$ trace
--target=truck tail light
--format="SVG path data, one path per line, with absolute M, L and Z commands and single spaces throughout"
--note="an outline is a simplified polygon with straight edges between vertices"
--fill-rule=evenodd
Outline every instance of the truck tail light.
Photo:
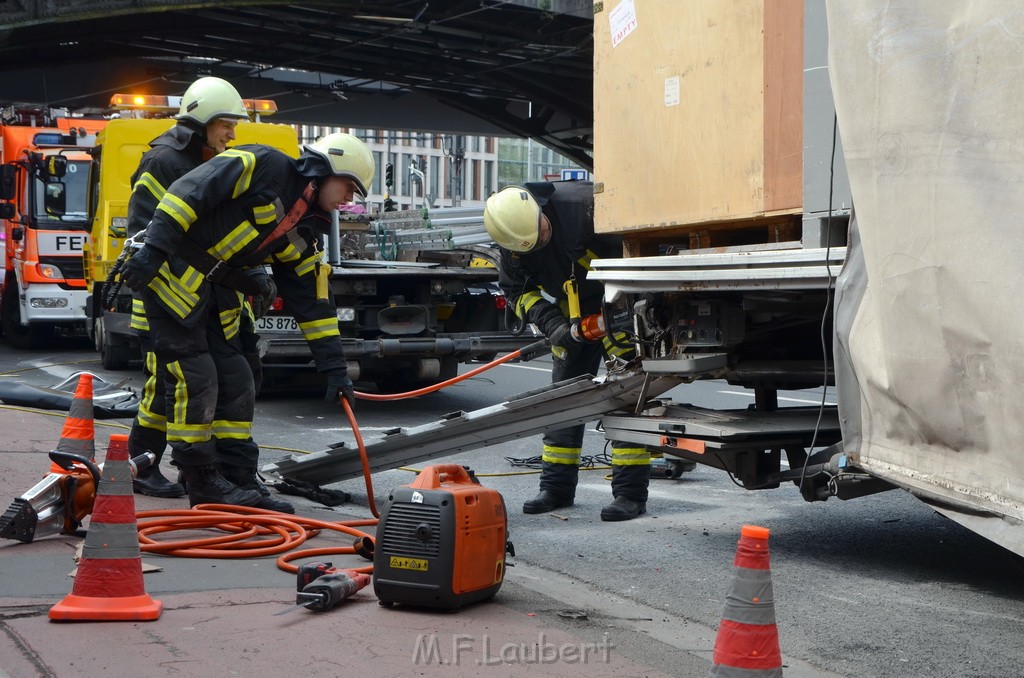
M 282 297 L 278 296 L 274 300 L 271 305 L 271 310 L 276 311 L 282 311 L 284 308 L 284 301 Z
M 496 310 L 503 311 L 507 306 L 507 298 L 502 295 L 494 297 L 494 302 Z

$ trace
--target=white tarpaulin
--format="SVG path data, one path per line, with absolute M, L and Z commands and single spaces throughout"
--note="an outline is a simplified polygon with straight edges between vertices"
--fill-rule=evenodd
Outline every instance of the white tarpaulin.
M 928 0 L 827 0 L 830 74 L 854 202 L 857 230 L 837 292 L 837 378 L 845 447 L 860 467 L 907 488 L 952 517 L 1018 553 L 1024 553 L 1024 275 L 1024 5 L 1019 0 L 960 2 Z

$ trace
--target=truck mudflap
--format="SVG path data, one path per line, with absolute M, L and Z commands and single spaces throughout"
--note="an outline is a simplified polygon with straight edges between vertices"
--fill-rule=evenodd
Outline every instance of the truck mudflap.
M 634 410 L 648 398 L 658 396 L 679 384 L 682 379 L 675 377 L 652 377 L 632 368 L 601 379 L 586 376 L 553 384 L 549 387 L 525 393 L 499 404 L 469 412 L 459 411 L 446 415 L 439 421 L 412 428 L 398 428 L 385 432 L 383 439 L 365 446 L 372 473 L 542 433 L 549 430 L 593 421 L 606 413 L 618 410 Z M 262 467 L 263 473 L 322 485 L 362 476 L 362 466 L 358 450 L 341 441 L 328 449 L 309 455 L 297 455 Z
M 357 359 L 361 357 L 428 356 L 456 356 L 467 359 L 497 353 L 508 353 L 519 349 L 537 340 L 537 335 L 527 334 L 517 337 L 505 333 L 493 336 L 456 334 L 436 337 L 393 337 L 373 339 L 362 339 L 342 338 L 346 359 Z M 276 335 L 269 341 L 264 361 L 271 362 L 274 357 L 294 356 L 298 352 L 309 353 L 308 343 L 300 336 L 284 338 Z

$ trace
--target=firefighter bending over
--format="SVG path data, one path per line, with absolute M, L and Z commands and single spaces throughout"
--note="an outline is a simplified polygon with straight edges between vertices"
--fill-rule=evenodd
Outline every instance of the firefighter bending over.
M 250 434 L 255 398 L 253 378 L 239 337 L 244 295 L 251 295 L 261 311 L 279 294 L 292 311 L 311 350 L 317 370 L 328 378 L 327 399 L 354 398 L 342 347 L 334 303 L 328 285 L 329 266 L 323 261 L 323 234 L 330 228 L 330 210 L 352 201 L 355 194 L 365 196 L 374 175 L 373 157 L 364 143 L 350 134 L 334 133 L 305 146 L 298 160 L 263 145 L 245 145 L 227 150 L 175 181 L 163 196 L 146 231 L 145 245 L 127 260 L 122 277 L 131 290 L 142 291 L 155 354 L 166 364 L 167 439 L 171 446 L 172 463 L 181 468 L 191 504 L 220 503 L 254 506 L 270 493 L 256 477 L 258 449 Z M 274 278 L 267 275 L 262 263 L 270 262 Z
M 591 259 L 621 255 L 621 238 L 594 235 L 594 203 L 592 182 L 532 182 L 523 187 L 509 186 L 488 198 L 484 214 L 485 228 L 501 249 L 499 285 L 517 315 L 541 329 L 552 345 L 553 364 L 552 383 L 587 374 L 595 375 L 603 357 L 633 358 L 633 349 L 616 347 L 608 338 L 592 342 L 572 332 L 569 322 L 567 280 L 576 285 L 583 316 L 601 312 L 603 284 L 587 278 Z M 539 495 L 523 504 L 523 513 L 538 514 L 573 505 L 585 428 L 582 424 L 544 434 Z M 601 510 L 602 521 L 632 520 L 646 511 L 651 458 L 645 447 L 612 442 L 612 503 Z M 550 302 L 542 292 L 555 300 Z

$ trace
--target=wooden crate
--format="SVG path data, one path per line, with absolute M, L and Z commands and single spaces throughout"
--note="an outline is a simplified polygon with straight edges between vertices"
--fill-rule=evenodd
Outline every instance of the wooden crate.
M 677 234 L 740 229 L 802 212 L 803 4 L 800 0 L 608 0 L 596 6 L 595 30 L 595 221 L 597 233 L 637 234 L 663 230 Z M 612 47 L 612 27 L 617 30 L 617 45 Z

